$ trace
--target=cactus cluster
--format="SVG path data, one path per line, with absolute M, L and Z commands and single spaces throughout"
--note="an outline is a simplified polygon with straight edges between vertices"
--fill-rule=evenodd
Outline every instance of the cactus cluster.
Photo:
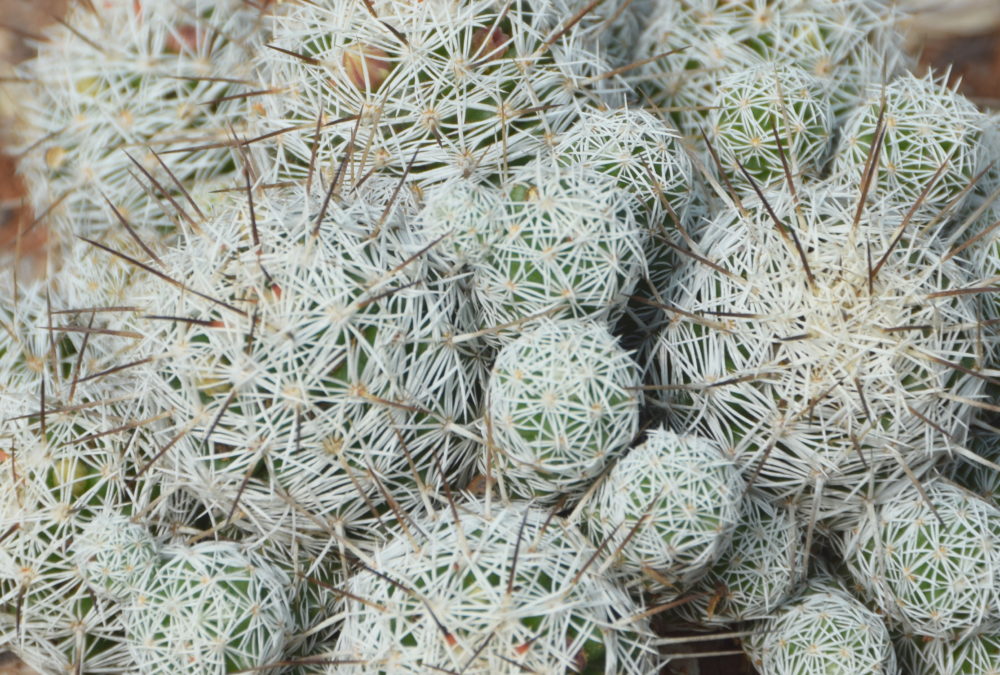
M 36 215 L 52 239 L 45 279 L 31 281 L 6 251 L 0 286 L 0 643 L 42 673 L 663 673 L 709 630 L 736 637 L 758 673 L 995 673 L 1000 635 L 999 299 L 1000 125 L 933 73 L 916 75 L 900 47 L 900 11 L 888 0 L 422 0 L 239 2 L 235 0 L 98 0 L 77 3 L 0 90 L 17 108 L 12 135 Z

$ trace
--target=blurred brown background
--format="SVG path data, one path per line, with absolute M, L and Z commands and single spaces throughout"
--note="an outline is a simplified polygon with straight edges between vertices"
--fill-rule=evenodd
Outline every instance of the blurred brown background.
M 963 92 L 984 106 L 1000 108 L 1000 0 L 899 0 L 900 4 L 917 11 L 907 26 L 911 51 L 921 56 L 921 62 L 940 70 L 952 64 L 951 77 L 961 81 Z M 12 101 L 0 94 L 0 250 L 18 245 L 25 255 L 39 255 L 44 249 L 44 227 L 34 227 L 28 236 L 18 238 L 18 233 L 32 224 L 32 214 L 21 204 L 24 187 L 15 174 L 15 160 L 2 152 L 3 132 Z M 67 2 L 82 0 L 0 0 L 0 80 L 10 74 L 10 64 L 31 55 L 27 41 L 47 23 L 57 18 Z M 738 660 L 719 658 L 677 663 L 680 672 L 690 675 L 733 675 L 744 672 Z M 0 643 L 0 675 L 27 675 L 32 672 L 7 655 Z M 726 645 L 711 645 L 715 650 Z
M 17 235 L 32 224 L 32 214 L 20 204 L 25 187 L 15 175 L 15 161 L 3 152 L 2 145 L 7 125 L 6 116 L 10 114 L 11 100 L 0 91 L 0 250 L 18 247 L 28 255 L 39 256 L 45 242 L 44 228 L 36 227 L 22 238 Z M 0 81 L 10 75 L 10 64 L 30 56 L 28 41 L 40 28 L 60 15 L 68 0 L 0 0 Z M 7 667 L 0 660 L 0 675 L 7 675 Z

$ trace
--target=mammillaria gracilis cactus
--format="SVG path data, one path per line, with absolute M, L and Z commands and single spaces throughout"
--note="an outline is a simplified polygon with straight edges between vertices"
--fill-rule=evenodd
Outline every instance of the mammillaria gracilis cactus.
M 683 436 L 661 429 L 654 429 L 644 442 L 618 461 L 599 486 L 592 503 L 584 505 L 585 523 L 598 542 L 607 538 L 615 557 L 613 569 L 620 567 L 630 586 L 638 578 L 644 585 L 669 598 L 677 597 L 708 571 L 728 547 L 742 510 L 742 498 L 745 487 L 734 464 L 711 441 L 694 436 Z
M 242 96 L 241 82 L 253 78 L 248 66 L 252 54 L 262 48 L 261 11 L 236 0 L 101 0 L 98 9 L 74 2 L 64 22 L 49 29 L 36 57 L 19 66 L 18 75 L 27 83 L 14 89 L 19 101 L 13 132 L 35 213 L 44 214 L 60 231 L 55 243 L 77 234 L 126 240 L 119 215 L 150 240 L 174 230 L 176 217 L 157 203 L 165 198 L 183 200 L 184 190 L 205 198 L 234 172 L 234 159 L 229 140 L 255 136 L 253 102 Z M 159 185 L 145 190 L 143 176 L 147 171 L 158 177 Z
M 814 581 L 806 590 L 779 610 L 773 618 L 757 623 L 753 634 L 746 644 L 747 651 L 761 675 L 815 675 L 859 673 L 871 673 L 879 675 L 898 675 L 899 670 L 888 630 L 879 617 L 830 581 Z
M 562 495 L 578 496 L 601 470 L 637 433 L 640 401 L 638 370 L 628 354 L 619 347 L 605 327 L 593 322 L 568 319 L 557 321 L 546 320 L 505 346 L 497 357 L 488 386 L 486 431 L 489 441 L 481 460 L 485 472 L 492 472 L 511 496 L 536 499 L 543 503 L 555 501 Z
M 349 581 L 344 603 L 345 625 L 331 657 L 346 663 L 327 672 L 406 673 L 442 668 L 482 674 L 526 669 L 547 673 L 650 673 L 657 667 L 648 626 L 630 597 L 601 575 L 583 535 L 557 517 L 529 505 L 517 503 L 502 507 L 472 504 L 471 511 L 455 514 L 445 509 L 432 520 L 416 522 L 416 537 L 401 532 Z
M 763 673 L 896 672 L 882 617 L 891 624 L 906 668 L 986 668 L 998 619 L 965 582 L 996 538 L 992 505 L 941 498 L 939 473 L 989 487 L 997 466 L 974 440 L 997 429 L 992 388 L 998 385 L 995 123 L 934 75 L 908 75 L 892 23 L 900 12 L 887 0 L 475 0 L 95 1 L 81 2 L 3 91 L 21 103 L 16 137 L 36 209 L 66 261 L 36 286 L 6 274 L 0 295 L 0 639 L 44 673 L 225 672 L 658 672 L 678 638 L 651 635 L 732 625 Z M 916 559 L 928 580 L 910 597 L 868 567 Z M 946 529 L 966 576 L 927 554 L 926 542 Z M 817 570 L 850 568 L 869 611 Z M 893 558 L 878 557 L 866 541 L 892 538 Z M 893 510 L 924 513 L 922 524 L 890 522 Z

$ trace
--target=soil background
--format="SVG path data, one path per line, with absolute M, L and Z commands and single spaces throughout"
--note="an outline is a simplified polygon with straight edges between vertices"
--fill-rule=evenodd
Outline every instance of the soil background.
M 950 76 L 964 93 L 981 105 L 1000 109 L 1000 0 L 899 0 L 901 4 L 920 10 L 908 24 L 909 48 L 921 58 L 922 64 L 938 69 L 951 67 Z M 25 185 L 16 175 L 16 159 L 3 152 L 2 141 L 5 124 L 4 115 L 12 103 L 0 93 L 0 250 L 18 247 L 22 256 L 37 259 L 42 270 L 46 243 L 44 223 L 33 225 L 33 216 L 23 202 Z M 31 56 L 30 40 L 47 24 L 56 20 L 69 2 L 83 0 L 0 0 L 0 79 L 9 74 L 9 65 Z M 672 663 L 672 672 L 682 675 L 741 675 L 753 672 L 741 657 L 726 657 L 683 660 Z M 0 643 L 0 675 L 35 675 L 32 671 L 4 651 L 4 646 Z M 700 644 L 700 651 L 725 651 L 735 649 L 734 644 L 723 642 Z M 30 232 L 22 237 L 17 235 L 29 228 Z

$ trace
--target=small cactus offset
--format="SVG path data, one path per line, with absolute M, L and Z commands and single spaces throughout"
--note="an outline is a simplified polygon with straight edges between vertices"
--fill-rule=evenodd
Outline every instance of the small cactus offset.
M 743 508 L 742 497 L 745 486 L 734 464 L 710 441 L 694 436 L 683 436 L 661 429 L 650 431 L 648 438 L 616 464 L 598 487 L 593 502 L 584 507 L 587 525 L 598 541 L 608 540 L 608 547 L 617 554 L 614 568 L 620 566 L 626 585 L 643 585 L 669 597 L 677 597 L 707 572 L 728 547 Z
M 41 674 L 418 673 L 682 674 L 690 659 L 739 658 L 759 675 L 995 673 L 1000 666 L 1000 406 L 1000 119 L 962 96 L 946 72 L 917 74 L 898 30 L 907 13 L 892 0 L 282 0 L 85 0 L 33 39 L 38 52 L 0 84 L 15 113 L 9 134 L 37 221 L 51 242 L 43 279 L 29 279 L 15 251 L 0 262 L 0 651 L 10 650 Z
M 121 599 L 135 592 L 135 584 L 143 578 L 155 564 L 157 558 L 156 543 L 148 529 L 141 525 L 132 522 L 120 512 L 108 511 L 97 515 L 82 527 L 74 542 L 74 555 L 82 576 L 94 592 Z
M 852 577 L 902 631 L 939 638 L 955 638 L 978 631 L 996 631 L 1000 626 L 1000 550 L 994 545 L 1000 533 L 1000 510 L 944 480 L 937 479 L 924 486 L 923 495 L 911 490 L 875 507 L 843 541 L 844 555 Z
M 618 186 L 637 195 L 650 213 L 643 220 L 651 230 L 665 229 L 664 223 L 686 222 L 694 188 L 692 166 L 680 143 L 675 130 L 660 119 L 642 109 L 611 108 L 596 110 L 582 109 L 579 119 L 561 138 L 554 150 L 554 157 L 563 165 L 589 167 L 618 179 Z
M 414 233 L 415 245 L 422 249 L 429 246 L 428 261 L 433 266 L 439 267 L 445 275 L 482 262 L 489 254 L 499 235 L 500 231 L 496 224 L 501 217 L 505 198 L 501 190 L 493 185 L 475 182 L 462 178 L 454 178 L 428 188 L 423 206 L 415 220 Z
M 502 489 L 512 495 L 551 503 L 563 495 L 579 495 L 637 432 L 641 397 L 637 389 L 639 381 L 636 366 L 604 326 L 587 321 L 546 321 L 505 346 L 497 356 L 486 394 L 488 410 L 485 427 L 490 440 L 481 461 L 485 471 L 494 472 Z
M 641 205 L 633 192 L 619 186 L 616 180 L 596 168 L 581 166 L 562 167 L 541 160 L 516 173 L 498 235 L 486 255 L 472 266 L 472 296 L 485 320 L 485 328 L 507 327 L 510 323 L 520 325 L 542 315 L 593 319 L 608 322 L 619 316 L 645 270 L 644 245 L 648 236 L 640 221 Z
M 871 169 L 873 195 L 906 209 L 913 207 L 918 220 L 928 220 L 939 216 L 944 209 L 958 208 L 974 178 L 987 164 L 982 143 L 986 118 L 972 103 L 930 75 L 921 78 L 906 73 L 882 87 L 872 87 L 865 102 L 858 107 L 845 122 L 842 143 L 834 164 L 834 171 L 845 175 L 859 187 L 877 137 L 880 143 L 876 162 Z
M 287 596 L 289 580 L 268 563 L 246 555 L 236 545 L 226 542 L 203 542 L 192 547 L 168 547 L 161 552 L 161 559 L 137 579 L 124 605 L 124 624 L 128 648 L 141 672 L 156 673 L 218 673 L 260 668 L 281 659 L 288 630 L 292 624 Z
M 745 643 L 748 654 L 761 675 L 819 675 L 829 673 L 871 673 L 882 675 L 900 675 L 888 629 L 878 616 L 829 580 L 816 580 L 797 597 L 782 607 L 773 618 L 755 624 L 753 634 Z
M 769 184 L 785 180 L 786 171 L 796 175 L 821 173 L 833 133 L 833 117 L 828 95 L 820 79 L 793 65 L 782 68 L 766 64 L 731 72 L 720 80 L 710 115 L 711 131 L 720 161 L 735 183 L 749 189 L 748 183 Z

